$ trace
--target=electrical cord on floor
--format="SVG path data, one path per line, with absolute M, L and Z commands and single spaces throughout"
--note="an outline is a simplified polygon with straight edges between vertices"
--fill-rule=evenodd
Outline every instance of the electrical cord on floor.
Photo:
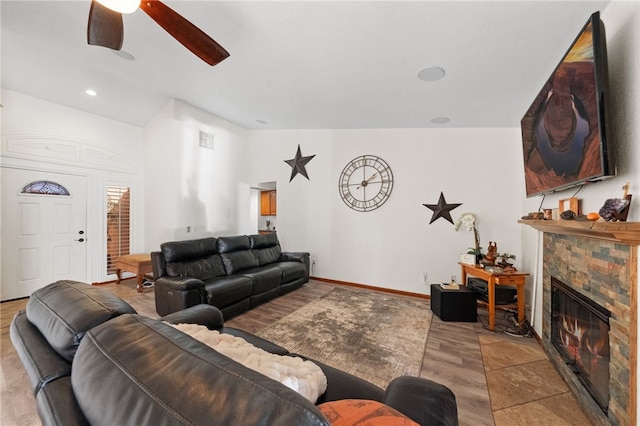
M 491 331 L 489 329 L 489 325 L 488 316 L 482 315 L 478 315 L 478 321 L 481 322 L 483 329 Z M 503 332 L 506 333 L 510 326 L 506 326 L 502 324 L 495 324 L 493 332 L 499 333 Z
M 504 332 L 510 335 L 520 337 L 532 337 L 532 329 L 527 319 L 526 319 L 520 324 L 517 319 L 517 311 L 513 309 L 506 309 L 504 316 L 512 326 L 516 328 L 514 330 L 510 327 Z
M 527 319 L 524 320 L 521 327 L 519 325 L 516 319 L 517 311 L 513 309 L 506 309 L 505 312 L 504 317 L 510 325 L 496 324 L 494 328 L 494 332 L 508 334 L 517 337 L 533 337 L 533 331 Z M 488 316 L 478 315 L 478 319 L 481 323 L 484 329 L 489 330 Z

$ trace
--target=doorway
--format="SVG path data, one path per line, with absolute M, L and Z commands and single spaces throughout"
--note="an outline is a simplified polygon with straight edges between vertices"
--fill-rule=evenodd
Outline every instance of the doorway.
M 86 233 L 87 217 L 87 184 L 84 176 L 2 167 L 0 171 L 2 184 L 2 226 L 0 300 L 5 301 L 28 296 L 36 290 L 52 282 L 63 279 L 87 281 L 87 237 Z
M 257 190 L 258 202 L 258 208 L 256 212 L 257 229 L 259 233 L 270 232 L 275 232 L 277 223 L 277 184 L 274 180 L 270 182 L 263 182 L 257 185 L 253 190 Z

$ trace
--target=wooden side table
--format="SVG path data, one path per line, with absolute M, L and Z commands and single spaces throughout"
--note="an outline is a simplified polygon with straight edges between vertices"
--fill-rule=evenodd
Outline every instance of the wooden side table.
M 121 280 L 121 271 L 135 273 L 137 277 L 137 291 L 142 293 L 142 284 L 145 274 L 152 272 L 152 267 L 150 254 L 131 254 L 129 255 L 123 255 L 118 257 L 116 261 L 116 274 L 117 278 L 116 283 L 119 284 Z
M 489 330 L 493 331 L 495 327 L 495 285 L 512 285 L 517 287 L 518 322 L 522 325 L 525 319 L 525 304 L 524 287 L 526 283 L 526 277 L 530 274 L 518 272 L 510 273 L 501 272 L 503 273 L 491 272 L 476 265 L 472 265 L 459 262 L 461 266 L 462 272 L 461 281 L 465 286 L 467 282 L 467 275 L 472 275 L 487 281 L 488 293 Z

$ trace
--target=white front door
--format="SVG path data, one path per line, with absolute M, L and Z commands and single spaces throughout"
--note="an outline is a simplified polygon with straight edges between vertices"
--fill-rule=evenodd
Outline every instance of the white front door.
M 63 279 L 87 281 L 87 255 L 86 214 L 87 210 L 86 177 L 80 176 L 1 167 L 2 195 L 2 231 L 0 300 L 4 301 L 28 296 L 34 291 L 52 282 Z M 68 191 L 68 195 L 55 195 L 39 193 L 24 193 L 23 189 L 32 182 L 46 181 L 61 185 Z

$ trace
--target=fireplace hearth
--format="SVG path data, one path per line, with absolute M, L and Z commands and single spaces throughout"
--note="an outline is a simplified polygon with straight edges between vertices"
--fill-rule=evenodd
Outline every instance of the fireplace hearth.
M 621 426 L 634 424 L 636 417 L 636 365 L 637 329 L 635 320 L 637 313 L 636 277 L 637 265 L 637 247 L 597 238 L 587 238 L 581 235 L 567 235 L 545 232 L 543 240 L 543 299 L 541 343 L 550 360 L 571 389 L 585 412 L 595 426 Z M 557 306 L 559 293 L 564 297 L 567 293 L 580 295 L 575 298 L 578 307 Z M 592 303 L 600 307 L 587 315 L 580 312 L 586 304 Z M 608 336 L 608 346 L 599 338 L 594 339 L 594 335 Z M 552 321 L 554 317 L 556 322 L 560 321 L 565 331 L 553 326 Z M 605 320 L 600 323 L 599 313 L 608 319 L 608 333 Z M 563 282 L 565 286 L 554 285 L 552 290 L 552 280 Z M 571 288 L 568 292 L 557 289 L 565 287 Z M 604 384 L 608 374 L 608 385 Z M 597 326 L 588 324 L 595 321 Z M 594 334 L 587 339 L 586 334 Z M 608 353 L 608 363 L 604 359 Z
M 542 333 L 540 341 L 551 362 L 567 383 L 585 412 L 595 426 L 614 426 L 635 425 L 638 417 L 637 408 L 638 395 L 637 390 L 638 329 L 637 325 L 638 311 L 638 247 L 640 243 L 640 222 L 620 222 L 560 220 L 521 220 L 520 222 L 543 232 L 542 266 Z M 573 290 L 610 312 L 608 338 L 608 409 L 603 409 L 574 372 L 576 363 L 569 365 L 556 346 L 552 342 L 552 278 L 563 282 Z M 574 331 L 581 328 L 575 321 L 567 320 L 567 328 Z M 593 350 L 600 355 L 603 350 Z
M 609 395 L 609 363 L 610 359 L 609 338 L 611 312 L 573 289 L 555 277 L 551 277 L 551 342 L 569 368 L 576 376 L 604 413 L 608 413 Z

